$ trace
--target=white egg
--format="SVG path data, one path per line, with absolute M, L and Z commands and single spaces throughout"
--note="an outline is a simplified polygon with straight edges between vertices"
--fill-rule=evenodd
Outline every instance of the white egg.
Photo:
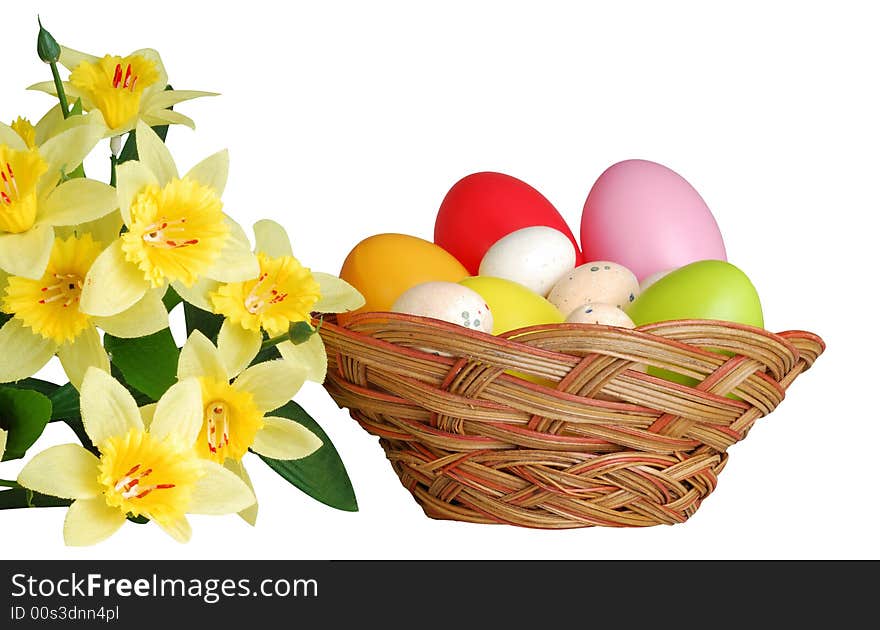
M 635 274 L 625 267 L 611 261 L 596 261 L 583 264 L 561 277 L 552 289 L 547 297 L 565 316 L 583 304 L 608 304 L 624 309 L 640 295 L 640 287 Z
M 613 305 L 596 303 L 583 305 L 573 310 L 565 320 L 569 323 L 584 323 L 599 324 L 634 329 L 635 325 L 628 315 L 619 308 Z
M 663 271 L 657 272 L 645 278 L 641 283 L 640 288 L 641 292 L 643 292 L 650 286 L 669 273 L 675 269 L 670 269 Z
M 475 291 L 458 283 L 436 281 L 422 283 L 412 287 L 399 296 L 392 306 L 392 312 L 404 313 L 437 319 L 484 332 L 491 333 L 493 326 L 493 317 L 484 299 Z
M 514 231 L 495 242 L 484 255 L 479 268 L 479 275 L 507 279 L 523 285 L 540 295 L 544 298 L 558 280 L 574 268 L 576 257 L 575 248 L 567 236 L 558 230 L 544 226 L 533 226 Z

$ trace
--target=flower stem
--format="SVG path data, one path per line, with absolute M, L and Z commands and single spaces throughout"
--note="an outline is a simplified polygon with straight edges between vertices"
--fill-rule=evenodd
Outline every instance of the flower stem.
M 265 339 L 262 343 L 261 347 L 261 351 L 269 349 L 276 346 L 281 343 L 285 341 L 289 340 L 289 333 L 285 333 L 276 337 Z
M 0 479 L 0 487 L 19 488 L 19 484 L 15 481 Z
M 111 172 L 109 185 L 116 188 L 116 168 L 118 163 L 118 159 L 115 155 L 111 154 L 110 158 L 111 166 Z
M 62 114 L 65 119 L 69 117 L 70 111 L 65 91 L 57 67 L 57 63 L 53 62 L 49 64 L 52 72 L 57 93 L 61 106 Z

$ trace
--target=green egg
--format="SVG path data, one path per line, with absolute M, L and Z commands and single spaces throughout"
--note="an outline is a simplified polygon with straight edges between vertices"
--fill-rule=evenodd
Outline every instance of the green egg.
M 763 314 L 759 297 L 751 281 L 739 268 L 727 262 L 718 260 L 704 260 L 689 264 L 667 274 L 646 289 L 625 311 L 637 326 L 664 321 L 684 319 L 705 319 L 729 321 L 763 328 Z M 649 367 L 647 373 L 690 386 L 697 383 L 695 379 L 660 369 Z

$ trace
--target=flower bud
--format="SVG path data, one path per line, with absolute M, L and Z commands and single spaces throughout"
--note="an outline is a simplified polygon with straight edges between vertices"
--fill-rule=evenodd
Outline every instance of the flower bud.
M 40 59 L 47 64 L 58 62 L 61 52 L 60 46 L 53 36 L 43 27 L 38 17 L 38 23 L 40 27 L 37 42 L 37 51 Z

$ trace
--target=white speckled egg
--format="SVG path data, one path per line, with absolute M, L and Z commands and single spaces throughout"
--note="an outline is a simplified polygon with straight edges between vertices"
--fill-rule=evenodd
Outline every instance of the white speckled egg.
M 392 306 L 392 312 L 404 313 L 442 320 L 491 334 L 493 327 L 493 316 L 483 298 L 473 290 L 457 283 L 436 281 L 418 284 L 412 287 L 399 296 Z
M 519 283 L 545 298 L 557 281 L 575 267 L 576 253 L 573 245 L 567 236 L 558 230 L 544 226 L 531 226 L 514 231 L 495 242 L 484 255 L 479 267 L 479 275 L 506 279 Z
M 590 303 L 581 306 L 573 310 L 565 320 L 569 323 L 583 323 L 600 324 L 633 329 L 635 326 L 633 322 L 620 308 L 607 304 L 594 304 Z
M 548 300 L 566 315 L 579 306 L 590 303 L 599 304 L 611 304 L 623 310 L 640 295 L 640 288 L 636 276 L 627 268 L 611 261 L 595 261 L 583 264 L 561 277 L 549 293 Z

